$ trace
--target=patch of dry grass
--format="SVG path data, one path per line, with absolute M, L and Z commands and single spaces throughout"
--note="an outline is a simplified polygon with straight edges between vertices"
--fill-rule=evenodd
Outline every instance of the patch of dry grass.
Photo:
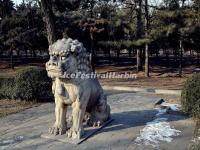
M 5 100 L 0 100 L 0 117 L 4 117 L 10 114 L 16 113 L 32 107 L 35 107 L 41 105 L 38 103 L 25 102 L 12 100 L 3 99 Z
M 96 72 L 100 74 L 109 72 L 122 73 L 122 74 L 127 72 L 128 73 L 136 75 L 138 77 L 135 79 L 124 79 L 126 78 L 120 79 L 114 79 L 116 78 L 110 79 L 104 79 L 106 78 L 99 79 L 102 85 L 124 86 L 136 87 L 143 88 L 151 88 L 162 89 L 181 90 L 183 86 L 183 85 L 188 78 L 192 74 L 192 70 L 196 67 L 189 67 L 183 68 L 183 76 L 181 77 L 180 78 L 177 74 L 177 72 L 170 71 L 161 67 L 154 67 L 154 69 L 151 69 L 150 76 L 151 77 L 147 78 L 144 76 L 144 72 L 142 72 L 136 73 L 136 69 L 134 67 L 126 66 L 120 66 L 122 67 L 116 66 L 101 66 L 96 68 Z

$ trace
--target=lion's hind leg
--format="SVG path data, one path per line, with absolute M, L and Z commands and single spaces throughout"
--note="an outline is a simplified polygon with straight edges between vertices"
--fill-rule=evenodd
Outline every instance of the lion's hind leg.
M 107 99 L 105 95 L 103 94 L 102 94 L 99 99 L 97 105 L 95 106 L 90 114 L 90 117 L 88 121 L 88 125 L 90 126 L 97 127 L 95 126 L 100 126 L 105 122 L 110 119 L 110 107 L 107 103 Z

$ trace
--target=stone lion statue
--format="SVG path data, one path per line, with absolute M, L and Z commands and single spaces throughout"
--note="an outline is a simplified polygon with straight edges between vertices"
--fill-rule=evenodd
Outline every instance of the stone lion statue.
M 86 51 L 82 44 L 77 40 L 67 39 L 63 38 L 62 40 L 59 40 L 49 47 L 49 51 L 50 59 L 46 64 L 46 68 L 48 75 L 53 81 L 52 89 L 55 99 L 55 114 L 56 120 L 53 126 L 49 130 L 50 133 L 55 135 L 59 134 L 63 134 L 67 132 L 67 137 L 75 139 L 80 139 L 84 133 L 83 124 L 84 119 L 88 125 L 93 126 L 99 126 L 110 118 L 110 108 L 107 102 L 106 96 L 103 91 L 102 87 L 96 78 L 91 78 L 90 76 L 92 72 L 90 60 L 90 55 Z M 72 124 L 69 130 L 67 125 L 66 116 L 68 106 L 72 106 L 72 112 L 70 116 Z M 85 77 L 82 76 L 85 75 Z

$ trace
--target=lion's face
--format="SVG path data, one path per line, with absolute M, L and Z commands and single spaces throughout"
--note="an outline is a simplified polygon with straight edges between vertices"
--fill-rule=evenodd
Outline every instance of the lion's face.
M 66 74 L 70 74 L 76 72 L 77 68 L 77 62 L 76 57 L 73 56 L 75 55 L 70 52 L 65 52 L 67 53 L 51 53 L 50 55 L 50 59 L 46 64 L 46 69 L 48 73 L 48 76 L 52 78 L 56 78 L 57 76 L 57 78 L 61 77 L 65 74 L 66 76 Z
M 90 64 L 89 56 L 88 56 L 85 48 L 84 48 L 82 43 L 81 43 L 77 40 L 73 40 L 69 38 L 68 39 L 62 38 L 64 39 L 59 40 L 50 46 L 49 49 L 50 60 L 46 63 L 46 69 L 48 73 L 48 76 L 52 78 L 66 78 L 66 75 L 71 75 L 72 73 L 83 72 L 90 72 L 91 69 Z

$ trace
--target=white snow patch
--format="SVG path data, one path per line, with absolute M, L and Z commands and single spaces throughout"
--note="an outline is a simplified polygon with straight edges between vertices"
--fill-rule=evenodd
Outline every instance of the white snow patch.
M 12 139 L 4 140 L 1 142 L 0 143 L 0 150 L 6 150 L 9 146 L 18 142 L 20 142 L 25 138 L 22 136 L 17 136 Z
M 178 104 L 172 104 L 164 102 L 160 104 L 162 105 L 161 106 L 170 108 L 171 110 L 175 111 L 179 111 L 181 106 Z
M 170 143 L 173 139 L 174 136 L 177 136 L 182 132 L 171 127 L 169 122 L 167 122 L 168 119 L 164 117 L 159 117 L 162 115 L 166 113 L 167 111 L 167 109 L 157 108 L 155 109 L 159 112 L 156 115 L 156 119 L 155 119 L 152 121 L 147 123 L 145 127 L 140 131 L 140 136 L 135 139 L 136 144 L 140 145 L 142 144 L 147 145 L 151 145 L 159 149 L 159 143 L 163 141 L 166 142 Z M 162 106 L 170 107 L 172 111 L 177 111 L 179 110 L 179 106 L 178 104 L 174 104 L 164 103 Z
M 12 140 L 5 140 L 1 143 L 4 144 L 11 144 L 15 143 L 15 140 L 11 139 Z
M 167 111 L 167 109 L 155 108 L 158 112 L 156 115 L 156 117 L 160 116 L 166 113 Z

